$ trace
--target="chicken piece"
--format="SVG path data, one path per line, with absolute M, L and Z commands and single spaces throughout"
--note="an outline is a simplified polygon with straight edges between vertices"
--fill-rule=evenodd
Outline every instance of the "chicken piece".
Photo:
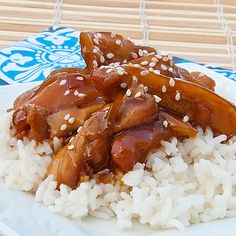
M 87 167 L 88 165 L 91 170 L 91 173 L 99 173 L 97 172 L 104 170 L 107 166 L 108 168 L 109 158 L 110 143 L 111 141 L 107 131 L 102 136 L 98 138 L 93 141 L 89 142 L 86 146 L 84 154 L 84 160 L 86 161 Z
M 215 81 L 204 74 L 200 72 L 191 72 L 189 77 L 187 78 L 190 78 L 185 80 L 187 80 L 200 85 L 213 91 L 214 91 L 214 89 L 216 85 Z
M 78 182 L 80 177 L 80 172 L 82 172 L 82 162 L 84 149 L 78 150 L 85 145 L 85 137 L 83 136 L 78 136 L 78 135 L 74 138 L 74 142 L 66 145 L 54 156 L 47 170 L 47 175 L 48 175 L 52 174 L 56 180 L 58 184 L 58 186 L 63 183 L 73 188 L 77 187 Z M 76 145 L 72 150 L 67 148 L 72 147 L 76 141 Z
M 163 56 L 163 55 L 157 53 L 156 55 L 150 55 L 130 61 L 133 65 L 138 65 L 150 71 L 153 71 L 154 73 L 163 75 L 172 78 L 179 78 L 183 80 L 189 81 L 202 86 L 211 90 L 214 91 L 215 83 L 215 81 L 209 77 L 199 72 L 194 72 L 190 73 L 186 70 L 175 65 L 173 60 L 172 57 L 171 57 L 167 55 Z
M 192 124 L 187 123 L 183 123 L 183 121 L 181 121 L 177 118 L 163 111 L 160 111 L 159 118 L 159 119 L 163 124 L 165 121 L 167 122 L 166 125 L 168 128 L 168 129 L 172 130 L 175 136 L 188 137 L 195 137 L 197 134 L 197 130 L 190 125 Z
M 126 62 L 155 51 L 153 48 L 144 46 L 138 46 L 134 44 L 129 40 L 118 34 L 107 32 L 81 32 L 80 36 L 81 52 L 84 59 L 87 65 L 86 72 L 90 73 L 92 69 L 102 65 L 107 65 L 114 62 L 126 63 Z
M 49 128 L 50 138 L 57 137 L 59 138 L 62 137 L 70 136 L 70 133 L 72 133 L 78 129 L 78 127 L 82 125 L 92 114 L 93 113 L 98 110 L 104 106 L 103 102 L 101 100 L 101 103 L 98 103 L 92 104 L 84 108 L 78 108 L 75 106 L 73 106 L 64 110 L 61 110 L 47 117 L 47 122 L 49 126 Z M 63 123 L 64 124 L 66 125 L 66 129 L 62 129 L 62 128 Z
M 111 165 L 116 171 L 118 170 L 125 173 L 133 169 L 134 165 L 138 162 L 143 164 L 147 159 L 149 153 L 150 153 L 159 147 L 162 140 L 169 140 L 173 135 L 172 131 L 163 127 L 162 123 L 149 124 L 151 125 L 140 126 L 129 130 L 123 131 L 115 136 L 112 146 L 111 153 Z
M 64 69 L 60 69 L 52 71 L 45 81 L 42 84 L 35 87 L 18 96 L 14 102 L 13 107 L 15 110 L 20 107 L 26 104 L 34 95 L 37 92 L 43 87 L 49 86 L 49 85 L 57 80 L 60 76 L 64 76 L 69 73 L 77 73 L 81 72 L 81 68 L 62 68 Z M 55 76 L 56 75 L 58 76 Z
M 23 94 L 17 98 L 14 107 L 16 109 L 23 105 L 33 104 L 40 108 L 45 109 L 50 113 L 54 113 L 62 109 L 67 108 L 73 105 L 80 107 L 85 106 L 97 98 L 99 94 L 91 83 L 89 76 L 78 73 L 68 73 L 76 69 L 70 70 L 69 69 L 64 71 L 56 73 L 57 72 L 52 72 L 44 82 L 36 88 Z
M 186 81 L 179 79 L 169 78 L 162 75 L 155 74 L 155 72 L 144 70 L 143 68 L 130 65 L 122 65 L 125 74 L 121 75 L 115 70 L 109 73 L 106 73 L 106 68 L 95 68 L 91 75 L 91 79 L 96 89 L 106 98 L 104 99 L 114 100 L 121 91 L 125 92 L 127 88 L 123 89 L 121 84 L 124 84 L 129 87 L 131 86 L 134 76 L 138 83 L 142 84 L 148 88 L 148 92 L 153 95 L 157 95 L 160 99 L 160 105 L 169 111 L 182 117 L 186 115 L 188 116 L 190 121 L 204 128 L 210 126 L 215 133 L 225 134 L 229 136 L 236 134 L 236 107 L 226 100 L 213 92 L 203 87 L 188 81 Z
M 73 188 L 86 176 L 90 177 L 94 172 L 99 171 L 102 167 L 106 166 L 107 158 L 106 154 L 109 142 L 109 128 L 110 124 L 107 110 L 98 111 L 91 116 L 88 120 L 86 120 L 83 126 L 77 135 L 65 146 L 58 152 L 52 160 L 48 168 L 48 175 L 53 174 L 57 181 L 59 186 L 62 182 Z M 109 107 L 105 108 L 109 109 Z
M 112 117 L 113 117 L 112 124 L 113 122 L 113 132 L 116 133 L 122 130 L 135 126 L 155 121 L 158 117 L 159 110 L 158 109 L 158 105 L 155 100 L 153 96 L 149 94 L 144 91 L 144 87 L 137 85 L 136 81 L 134 81 L 128 93 L 122 97 L 116 99 L 112 105 L 111 113 L 113 113 Z
M 76 73 L 72 73 L 64 75 L 64 76 L 61 73 L 53 75 L 58 79 L 54 79 L 54 81 L 50 85 L 44 86 L 44 82 L 40 87 L 34 94 L 34 96 L 27 103 L 38 105 L 36 106 L 43 108 L 47 110 L 51 113 L 54 113 L 62 109 L 70 107 L 74 105 L 78 107 L 82 107 L 85 106 L 97 98 L 99 95 L 96 90 L 91 83 L 89 77 L 87 76 Z M 54 102 L 48 102 L 52 100 Z
M 31 139 L 33 139 L 38 142 L 40 142 L 45 139 L 49 138 L 48 130 L 48 126 L 46 122 L 47 111 L 42 109 L 40 109 L 34 105 L 29 105 L 22 108 L 20 108 L 13 113 L 12 122 L 12 127 L 14 131 L 15 136 L 20 139 L 21 139 L 25 136 L 27 136 Z
M 21 138 L 29 132 L 23 132 L 22 127 L 23 121 L 19 122 L 18 116 L 22 118 L 23 111 L 27 106 L 27 112 L 23 114 L 28 116 L 30 108 L 37 107 L 37 111 L 42 110 L 42 114 L 49 117 L 42 118 L 45 122 L 44 126 L 48 126 L 47 121 L 49 124 L 51 130 L 39 130 L 38 138 L 41 137 L 49 137 L 49 131 L 51 138 L 57 135 L 63 136 L 76 129 L 76 125 L 78 122 L 72 125 L 72 119 L 64 122 L 60 114 L 63 114 L 63 110 L 79 108 L 81 109 L 79 115 L 85 116 L 80 118 L 80 122 L 84 118 L 88 118 L 90 114 L 100 107 L 104 102 L 102 98 L 92 84 L 88 76 L 83 75 L 76 73 L 69 73 L 65 71 L 59 73 L 55 73 L 49 76 L 47 80 L 42 83 L 37 89 L 34 89 L 23 95 L 18 98 L 15 103 L 15 108 L 17 108 L 14 112 L 12 123 L 12 127 L 16 136 Z M 66 122 L 70 124 L 64 124 L 71 127 L 68 130 L 63 128 L 60 132 L 61 126 Z M 24 127 L 29 127 L 27 116 L 24 119 Z M 36 122 L 31 119 L 31 124 Z M 20 127 L 16 128 L 18 124 Z M 43 141 L 38 139 L 37 139 L 37 141 Z M 55 119 L 60 117 L 60 119 Z

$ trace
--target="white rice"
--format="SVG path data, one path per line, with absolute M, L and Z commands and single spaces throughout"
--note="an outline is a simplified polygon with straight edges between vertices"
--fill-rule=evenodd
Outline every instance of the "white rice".
M 0 178 L 5 181 L 7 186 L 24 191 L 36 191 L 35 200 L 44 204 L 53 212 L 76 219 L 85 217 L 89 215 L 105 219 L 117 216 L 117 223 L 120 228 L 128 228 L 132 226 L 132 222 L 135 218 L 142 224 L 147 224 L 156 229 L 175 228 L 182 230 L 188 225 L 203 222 L 207 222 L 220 218 L 236 216 L 236 138 L 232 138 L 223 144 L 227 137 L 223 134 L 214 138 L 211 130 L 207 129 L 205 133 L 199 128 L 197 139 L 187 139 L 181 142 L 174 137 L 171 142 L 162 141 L 162 147 L 149 158 L 146 165 L 151 171 L 146 170 L 143 164 L 137 163 L 132 171 L 123 176 L 123 186 L 118 183 L 114 186 L 110 184 L 96 184 L 94 180 L 81 184 L 77 189 L 73 190 L 62 184 L 60 190 L 56 190 L 57 183 L 51 175 L 44 180 L 46 169 L 51 160 L 52 152 L 49 144 L 45 142 L 41 146 L 36 146 L 35 142 L 27 140 L 21 141 L 11 137 L 9 130 L 9 121 L 12 115 L 1 112 L 0 117 Z M 55 139 L 55 145 L 59 146 L 59 141 Z
M 6 185 L 15 189 L 25 191 L 36 191 L 38 187 L 45 175 L 47 167 L 50 163 L 52 154 L 52 150 L 47 141 L 40 145 L 36 145 L 36 141 L 29 141 L 27 138 L 22 141 L 11 137 L 9 130 L 11 115 L 5 112 L 0 112 L 0 179 L 4 180 Z

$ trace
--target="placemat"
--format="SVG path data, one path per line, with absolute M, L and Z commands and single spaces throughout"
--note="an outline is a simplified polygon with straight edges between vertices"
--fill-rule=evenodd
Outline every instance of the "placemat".
M 0 85 L 30 82 L 44 80 L 51 71 L 56 69 L 68 67 L 76 67 L 83 68 L 85 65 L 84 61 L 81 55 L 79 40 L 79 32 L 73 29 L 55 26 L 57 27 L 52 27 L 35 36 L 29 37 L 29 38 L 19 42 L 1 50 L 0 51 Z M 206 65 L 202 64 L 202 65 L 226 76 L 231 79 L 236 81 L 236 74 L 231 71 L 213 66 L 214 65 Z M 190 60 L 174 57 L 175 63 L 186 63 Z

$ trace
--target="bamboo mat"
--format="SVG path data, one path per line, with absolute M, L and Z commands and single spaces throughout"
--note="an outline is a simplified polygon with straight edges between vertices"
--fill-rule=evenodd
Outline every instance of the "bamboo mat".
M 138 43 L 145 43 L 155 47 L 159 50 L 163 50 L 180 57 L 197 61 L 197 62 L 213 64 L 222 67 L 232 69 L 236 69 L 236 0 L 139 0 L 64 0 L 62 7 L 62 16 L 60 21 L 60 25 L 73 28 L 80 31 L 86 30 L 95 31 L 114 31 L 132 39 Z M 13 43 L 37 33 L 48 27 L 52 26 L 55 22 L 55 9 L 56 5 L 55 0 L 0 0 L 0 49 Z

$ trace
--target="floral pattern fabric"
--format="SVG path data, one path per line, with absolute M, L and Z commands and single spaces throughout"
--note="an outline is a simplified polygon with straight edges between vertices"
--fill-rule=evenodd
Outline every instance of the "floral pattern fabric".
M 68 67 L 84 67 L 85 65 L 84 61 L 81 55 L 79 40 L 79 32 L 72 29 L 59 27 L 52 27 L 37 35 L 17 43 L 0 51 L 0 85 L 26 82 L 30 82 L 44 80 L 51 71 L 56 69 Z
M 52 27 L 39 34 L 19 42 L 9 47 L 0 50 L 0 85 L 39 81 L 44 80 L 52 70 L 68 67 L 77 67 L 81 68 L 85 66 L 81 53 L 79 41 L 79 32 L 69 28 L 59 27 Z M 208 65 L 202 65 L 221 73 L 231 79 L 236 81 L 236 74 L 224 69 L 215 67 Z M 178 63 L 190 62 L 190 61 L 179 58 L 173 58 Z

